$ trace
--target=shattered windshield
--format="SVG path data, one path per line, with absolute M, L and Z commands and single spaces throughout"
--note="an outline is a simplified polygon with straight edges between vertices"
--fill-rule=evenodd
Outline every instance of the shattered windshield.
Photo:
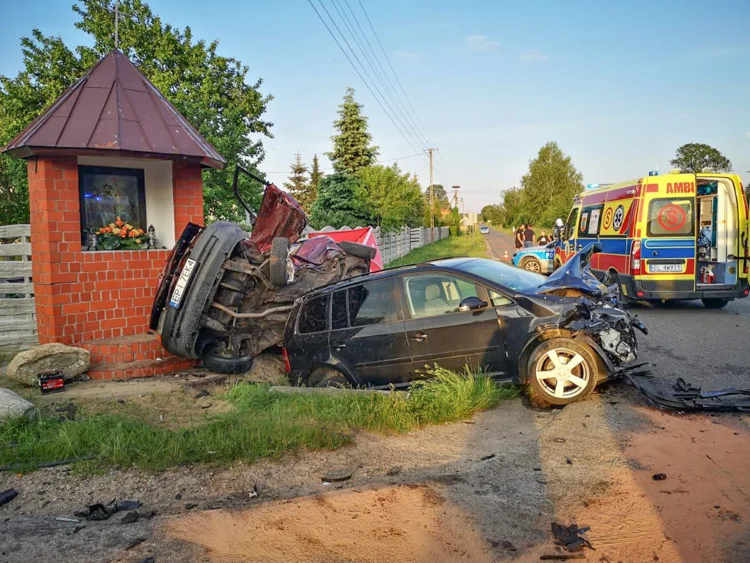
M 546 280 L 545 276 L 511 266 L 496 261 L 484 259 L 476 259 L 460 263 L 455 267 L 467 273 L 482 277 L 501 286 L 508 288 L 514 291 L 522 291 L 540 286 Z

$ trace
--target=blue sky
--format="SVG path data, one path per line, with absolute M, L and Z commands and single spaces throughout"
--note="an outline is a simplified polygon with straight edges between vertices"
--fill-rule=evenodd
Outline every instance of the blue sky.
M 747 182 L 750 178 L 750 5 L 747 0 L 606 2 L 575 0 L 553 1 L 362 0 L 407 94 L 434 145 L 439 148 L 436 182 L 461 185 L 467 211 L 498 201 L 501 191 L 517 184 L 542 144 L 556 140 L 584 175 L 585 183 L 621 181 L 646 174 L 653 167 L 666 172 L 676 147 L 687 142 L 706 142 L 722 151 Z M 267 156 L 260 168 L 281 184 L 297 149 L 308 163 L 316 152 L 329 167 L 323 153 L 331 149 L 332 122 L 346 86 L 352 85 L 364 106 L 381 159 L 395 159 L 427 147 L 423 135 L 407 144 L 354 71 L 306 0 L 149 0 L 153 11 L 177 27 L 191 26 L 195 37 L 219 40 L 222 54 L 236 57 L 250 67 L 249 79 L 263 78 L 262 92 L 274 95 L 266 118 L 274 122 L 274 139 L 265 141 Z M 21 68 L 19 38 L 38 26 L 45 34 L 60 34 L 70 46 L 88 41 L 74 26 L 73 0 L 2 1 L 0 9 L 0 74 L 13 75 Z M 421 156 L 398 161 L 403 169 L 417 173 L 424 186 L 428 183 L 427 159 Z M 347 0 L 365 30 L 369 30 L 357 0 Z M 344 0 L 322 0 L 336 18 L 334 1 L 344 8 Z

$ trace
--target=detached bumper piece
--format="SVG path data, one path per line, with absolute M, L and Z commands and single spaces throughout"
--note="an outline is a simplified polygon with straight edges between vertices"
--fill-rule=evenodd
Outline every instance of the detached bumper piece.
M 700 387 L 696 387 L 679 377 L 671 386 L 667 381 L 640 375 L 624 373 L 625 378 L 640 391 L 651 403 L 664 410 L 691 411 L 740 412 L 750 412 L 750 389 L 744 389 L 728 388 L 703 392 Z

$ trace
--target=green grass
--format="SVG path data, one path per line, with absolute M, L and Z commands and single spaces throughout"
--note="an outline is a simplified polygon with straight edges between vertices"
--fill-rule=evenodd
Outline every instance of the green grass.
M 87 471 L 96 471 L 109 467 L 134 467 L 151 470 L 160 470 L 180 465 L 203 462 L 226 464 L 236 460 L 250 461 L 305 449 L 334 449 L 350 442 L 354 431 L 365 430 L 388 433 L 409 431 L 424 425 L 455 421 L 496 405 L 500 400 L 517 396 L 517 388 L 500 386 L 483 374 L 464 373 L 460 374 L 438 368 L 427 370 L 434 379 L 414 384 L 410 393 L 381 394 L 377 393 L 289 394 L 274 392 L 267 385 L 238 384 L 226 393 L 225 399 L 233 406 L 232 410 L 187 428 L 172 429 L 150 424 L 132 415 L 114 414 L 84 415 L 73 422 L 45 416 L 38 421 L 16 420 L 0 426 L 0 465 L 17 464 L 24 470 L 32 470 L 40 463 L 63 459 L 96 456 L 96 462 L 85 462 L 79 465 Z
M 449 237 L 417 249 L 394 261 L 388 263 L 387 267 L 389 268 L 411 264 L 414 264 L 436 259 L 457 256 L 486 257 L 486 244 L 483 236 L 478 233 L 474 236 Z

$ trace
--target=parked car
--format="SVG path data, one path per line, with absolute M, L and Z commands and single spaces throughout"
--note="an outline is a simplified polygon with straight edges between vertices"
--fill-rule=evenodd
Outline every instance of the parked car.
M 552 272 L 554 268 L 555 243 L 554 241 L 542 246 L 536 246 L 518 249 L 512 256 L 512 261 L 513 265 L 535 273 L 548 274 Z
M 171 353 L 186 358 L 201 359 L 205 367 L 221 373 L 237 373 L 249 370 L 256 355 L 266 349 L 280 344 L 288 315 L 296 299 L 311 290 L 326 284 L 370 272 L 370 260 L 375 256 L 376 248 L 349 242 L 336 242 L 328 236 L 319 236 L 298 242 L 307 221 L 304 211 L 292 197 L 271 184 L 267 184 L 257 216 L 245 205 L 237 190 L 238 171 L 235 175 L 235 195 L 255 220 L 250 235 L 238 225 L 227 222 L 216 222 L 205 228 L 192 223 L 188 224 L 171 253 L 160 277 L 151 315 L 151 328 L 161 333 L 162 345 Z
M 499 262 L 480 258 L 455 258 L 392 269 L 316 289 L 297 301 L 287 323 L 283 344 L 287 368 L 293 382 L 310 386 L 374 386 L 403 385 L 422 376 L 424 367 L 436 363 L 448 369 L 483 368 L 496 377 L 526 383 L 534 397 L 542 403 L 561 405 L 589 396 L 598 382 L 621 371 L 638 356 L 634 327 L 646 330 L 637 318 L 618 308 L 614 290 L 602 285 L 588 268 L 591 256 L 599 247 L 589 246 L 549 278 Z
M 480 233 L 484 235 L 487 234 L 489 234 L 490 230 L 488 226 L 484 225 L 483 225 L 481 226 L 480 227 Z

